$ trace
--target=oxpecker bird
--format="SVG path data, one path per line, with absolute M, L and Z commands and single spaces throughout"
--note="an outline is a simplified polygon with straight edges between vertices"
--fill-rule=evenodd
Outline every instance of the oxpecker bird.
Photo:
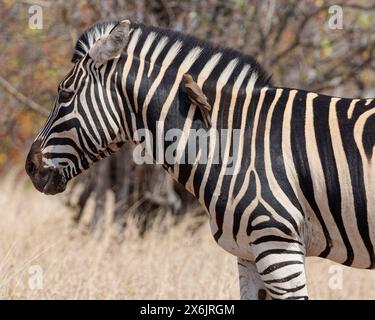
M 209 128 L 211 127 L 210 111 L 212 110 L 211 105 L 209 104 L 206 96 L 196 82 L 195 82 L 190 74 L 185 74 L 184 73 L 183 78 L 185 84 L 185 88 L 187 96 L 190 102 L 195 105 L 199 108 L 203 118 L 206 127 Z

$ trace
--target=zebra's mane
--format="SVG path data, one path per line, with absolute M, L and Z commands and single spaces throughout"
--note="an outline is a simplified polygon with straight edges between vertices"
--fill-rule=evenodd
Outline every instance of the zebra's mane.
M 152 32 L 155 32 L 158 36 L 158 38 L 167 37 L 173 42 L 178 40 L 183 42 L 184 46 L 192 49 L 198 46 L 202 48 L 204 53 L 208 56 L 212 56 L 220 51 L 228 60 L 237 59 L 239 63 L 243 65 L 248 64 L 251 68 L 251 72 L 257 74 L 257 84 L 264 86 L 271 84 L 271 78 L 259 63 L 252 57 L 242 53 L 237 50 L 214 44 L 208 41 L 204 40 L 169 29 L 145 25 L 140 23 L 136 23 L 132 22 L 132 28 L 142 28 L 142 35 L 147 35 Z M 112 29 L 119 21 L 104 21 L 102 22 L 98 22 L 89 27 L 82 33 L 77 41 L 72 59 L 72 62 L 75 63 L 84 56 L 98 39 L 103 36 L 109 34 Z

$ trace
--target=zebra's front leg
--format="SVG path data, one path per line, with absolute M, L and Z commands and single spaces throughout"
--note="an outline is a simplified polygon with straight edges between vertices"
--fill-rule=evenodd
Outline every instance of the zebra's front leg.
M 308 299 L 308 295 L 305 270 L 305 251 L 302 245 L 297 241 L 289 240 L 292 242 L 274 241 L 268 241 L 260 244 L 252 245 L 256 258 L 255 262 L 257 270 L 271 299 Z
M 263 300 L 267 299 L 268 295 L 262 280 L 258 272 L 256 267 L 255 262 L 249 261 L 238 257 L 239 284 L 240 286 L 240 294 L 241 300 Z

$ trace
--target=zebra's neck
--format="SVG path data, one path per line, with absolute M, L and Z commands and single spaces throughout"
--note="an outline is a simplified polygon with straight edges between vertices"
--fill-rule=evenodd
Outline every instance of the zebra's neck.
M 213 108 L 212 113 L 212 130 L 230 130 L 241 127 L 241 117 L 237 116 L 233 117 L 234 112 L 239 116 L 246 105 L 250 104 L 254 89 L 266 86 L 266 77 L 264 72 L 253 59 L 232 50 L 213 46 L 207 42 L 184 36 L 178 33 L 141 25 L 135 25 L 132 32 L 121 67 L 121 86 L 129 111 L 125 112 L 127 128 L 130 136 L 134 136 L 135 132 L 140 129 L 148 129 L 154 138 L 154 145 L 160 142 L 160 128 L 166 136 L 173 130 L 179 131 L 183 136 L 178 145 L 179 150 L 183 150 L 181 155 L 185 157 L 187 138 L 192 130 L 199 131 L 207 135 L 202 119 L 194 106 L 189 104 L 182 83 L 182 77 L 185 72 L 191 74 L 206 95 Z M 158 158 L 157 162 L 167 166 L 170 173 L 178 180 L 186 180 L 180 167 L 192 166 L 191 159 L 182 165 L 165 163 Z M 174 141 L 168 141 L 168 137 L 164 136 L 162 149 L 165 153 Z M 228 117 L 234 118 L 231 124 L 227 122 Z M 154 158 L 157 158 L 155 147 Z M 193 158 L 199 156 L 194 153 Z

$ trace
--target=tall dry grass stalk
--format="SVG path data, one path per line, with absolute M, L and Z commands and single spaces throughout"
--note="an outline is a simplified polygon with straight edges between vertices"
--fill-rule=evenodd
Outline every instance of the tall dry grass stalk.
M 213 240 L 207 224 L 193 233 L 190 227 L 196 223 L 193 218 L 186 217 L 176 226 L 170 218 L 156 224 L 143 238 L 139 238 L 134 221 L 129 221 L 124 237 L 120 241 L 116 230 L 107 223 L 100 237 L 88 233 L 84 226 L 76 227 L 71 222 L 72 213 L 63 206 L 60 197 L 49 197 L 38 193 L 26 181 L 23 174 L 14 170 L 0 179 L 0 299 L 235 299 L 239 298 L 236 259 L 219 248 Z M 346 268 L 332 269 L 333 263 L 317 259 L 308 259 L 308 272 L 311 297 L 321 299 L 340 299 L 375 298 L 375 271 L 358 270 Z M 343 273 L 342 290 L 333 288 L 339 284 L 333 276 Z

